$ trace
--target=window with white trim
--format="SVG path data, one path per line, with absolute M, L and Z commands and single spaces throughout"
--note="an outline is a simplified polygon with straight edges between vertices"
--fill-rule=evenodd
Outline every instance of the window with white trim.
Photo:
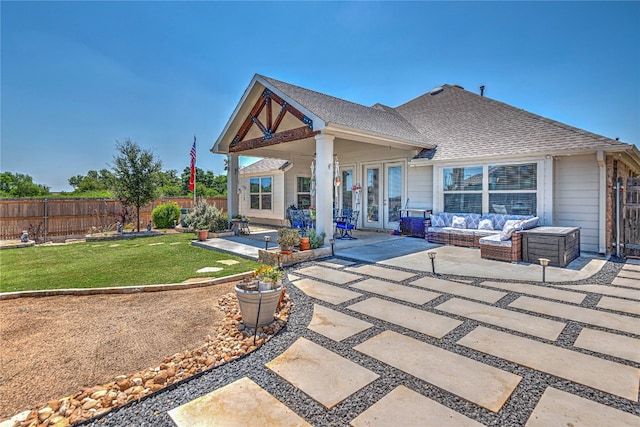
M 311 193 L 310 195 L 311 187 L 311 177 L 297 177 L 296 190 L 296 195 L 297 205 L 298 209 L 308 209 L 311 204 Z
M 444 168 L 444 212 L 471 213 L 482 213 L 483 185 L 483 166 L 468 166 L 466 167 Z
M 519 215 L 536 215 L 537 207 L 537 164 L 533 163 L 531 164 L 507 165 L 488 166 L 489 206 L 488 212 L 493 213 L 505 213 Z
M 273 177 L 258 177 L 256 178 L 250 178 L 250 208 L 257 210 L 272 210 L 272 187 Z
M 447 212 L 472 213 L 496 213 L 520 215 L 537 215 L 537 176 L 538 170 L 536 162 L 525 164 L 514 164 L 454 167 L 443 169 L 443 211 Z

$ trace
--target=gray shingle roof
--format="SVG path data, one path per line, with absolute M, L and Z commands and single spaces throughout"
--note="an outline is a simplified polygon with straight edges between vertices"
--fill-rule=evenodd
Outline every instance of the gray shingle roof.
M 400 114 L 388 107 L 368 107 L 307 89 L 264 76 L 259 76 L 294 100 L 328 124 L 333 123 L 379 134 L 402 139 L 413 142 L 418 146 L 433 146 L 426 137 L 422 134 Z
M 569 151 L 589 150 L 628 145 L 618 141 L 598 135 L 549 119 L 470 92 L 456 86 L 444 85 L 442 91 L 433 95 L 427 93 L 394 109 L 437 146 L 434 150 L 423 150 L 418 157 L 439 160 L 462 159 L 476 157 L 498 155 L 520 155 Z
M 240 168 L 239 173 L 242 174 L 247 174 L 262 173 L 274 171 L 279 169 L 285 166 L 289 162 L 286 160 L 271 158 L 264 158 L 253 163 L 247 166 Z

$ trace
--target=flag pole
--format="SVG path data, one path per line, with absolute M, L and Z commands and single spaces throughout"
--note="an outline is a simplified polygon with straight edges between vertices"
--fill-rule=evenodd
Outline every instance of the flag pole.
M 196 205 L 196 174 L 197 176 L 196 169 L 196 158 L 195 154 L 196 146 L 196 136 L 194 133 L 194 139 L 193 152 L 194 150 L 193 159 L 194 168 L 193 175 L 193 182 L 194 188 L 193 186 L 194 208 Z

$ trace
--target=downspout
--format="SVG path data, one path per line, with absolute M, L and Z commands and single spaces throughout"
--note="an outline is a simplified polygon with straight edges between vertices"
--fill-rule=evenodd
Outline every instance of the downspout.
M 616 256 L 620 258 L 620 201 L 621 183 L 619 177 L 616 182 Z
M 601 150 L 596 153 L 597 162 L 599 167 L 599 207 L 598 230 L 599 253 L 603 255 L 606 254 L 606 235 L 607 225 L 606 227 L 607 207 L 606 200 L 607 188 L 606 161 L 604 152 Z

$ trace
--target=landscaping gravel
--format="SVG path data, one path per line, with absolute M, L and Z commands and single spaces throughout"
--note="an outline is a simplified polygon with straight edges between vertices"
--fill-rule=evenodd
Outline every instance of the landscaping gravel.
M 478 326 L 480 322 L 457 316 L 451 316 L 465 322 L 440 340 L 373 318 L 345 309 L 350 305 L 373 296 L 384 299 L 388 298 L 359 290 L 364 296 L 330 308 L 370 322 L 375 326 L 340 342 L 336 342 L 306 328 L 312 317 L 314 301 L 289 283 L 286 288 L 294 304 L 287 326 L 258 350 L 240 359 L 213 369 L 141 400 L 115 410 L 103 417 L 83 424 L 93 426 L 175 426 L 166 412 L 172 409 L 246 376 L 262 387 L 314 426 L 344 426 L 399 385 L 403 385 L 483 424 L 493 426 L 520 426 L 525 424 L 545 389 L 550 386 L 640 416 L 640 405 L 625 399 L 506 361 L 456 344 L 458 340 Z M 352 348 L 385 330 L 391 330 L 514 374 L 521 376 L 522 381 L 498 413 L 491 412 L 357 351 Z M 304 337 L 378 374 L 378 378 L 328 411 L 321 405 L 265 367 L 267 363 L 282 353 L 300 337 Z M 610 284 L 623 265 L 619 260 L 613 259 L 605 264 L 601 271 L 589 279 L 565 284 Z M 563 320 L 567 325 L 555 345 L 586 354 L 596 353 L 571 347 L 582 327 L 599 328 L 577 322 Z M 590 293 L 581 306 L 600 311 L 596 305 L 601 296 Z M 445 295 L 422 306 L 404 304 L 430 310 L 452 296 Z M 453 280 L 467 279 L 478 285 L 486 279 L 468 277 L 439 275 L 439 278 Z M 511 292 L 494 306 L 503 308 L 521 294 Z M 305 262 L 288 269 L 288 273 L 304 277 L 298 270 L 315 264 L 315 262 Z M 493 326 L 489 327 L 542 342 L 550 341 Z M 417 275 L 401 283 L 406 285 L 420 277 L 432 277 L 431 273 L 421 273 L 405 269 Z M 617 358 L 599 354 L 600 358 L 621 362 Z M 558 320 L 551 317 L 531 312 L 531 315 Z M 640 369 L 640 364 L 626 361 L 630 365 Z M 340 285 L 331 284 L 348 288 L 350 284 Z M 365 264 L 358 261 L 355 266 Z

